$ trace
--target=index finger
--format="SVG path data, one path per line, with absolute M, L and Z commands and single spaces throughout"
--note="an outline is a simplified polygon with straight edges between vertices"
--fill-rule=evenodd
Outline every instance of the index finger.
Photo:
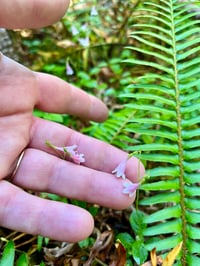
M 19 28 L 34 28 L 43 27 L 51 24 L 58 20 L 63 16 L 67 9 L 69 5 L 69 0 L 59 0 L 53 1 L 45 0 L 41 1 L 29 0 L 30 1 L 24 0 L 14 0 L 16 1 L 11 0 L 7 1 L 8 0 L 1 0 L 0 17 L 0 26 L 6 28 L 14 29 Z
M 99 122 L 105 120 L 107 117 L 108 111 L 106 105 L 101 101 L 97 98 L 74 86 L 59 78 L 55 76 L 43 73 L 35 72 L 35 75 L 39 92 L 39 96 L 36 105 L 37 108 L 44 111 L 49 112 L 61 113 L 65 113 L 77 116 L 85 119 Z

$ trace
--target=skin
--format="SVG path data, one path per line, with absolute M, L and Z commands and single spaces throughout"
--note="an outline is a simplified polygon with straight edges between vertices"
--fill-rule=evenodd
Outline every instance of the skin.
M 115 178 L 111 173 L 118 164 L 127 157 L 126 153 L 110 145 L 79 133 L 59 124 L 33 117 L 32 112 L 35 107 L 46 112 L 66 113 L 90 120 L 101 122 L 107 118 L 107 108 L 100 100 L 54 76 L 46 74 L 34 72 L 6 57 L 1 54 L 0 59 L 0 158 L 1 165 L 0 170 L 0 226 L 35 235 L 42 235 L 56 240 L 74 242 L 84 239 L 92 232 L 94 225 L 93 218 L 87 211 L 75 206 L 40 198 L 33 194 L 28 194 L 27 190 L 37 192 L 48 192 L 74 199 L 78 199 L 116 209 L 123 209 L 131 205 L 134 199 L 122 194 L 123 180 Z M 46 0 L 9 0 L 1 0 L 0 17 L 0 26 L 8 28 L 42 27 L 52 23 L 59 19 L 65 12 L 69 4 L 67 0 L 50 1 Z M 46 139 L 58 146 L 68 146 L 76 144 L 79 152 L 85 155 L 86 162 L 82 165 L 77 165 L 57 157 L 53 150 L 45 145 Z M 138 182 L 144 174 L 144 167 L 136 158 L 132 158 L 127 162 L 126 177 L 134 182 Z M 10 182 L 7 177 L 12 172 L 17 159 L 23 149 L 25 152 L 15 175 Z M 19 12 L 22 16 L 15 16 Z

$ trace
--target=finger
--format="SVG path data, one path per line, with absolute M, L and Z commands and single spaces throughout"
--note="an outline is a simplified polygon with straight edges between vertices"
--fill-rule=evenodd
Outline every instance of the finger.
M 93 219 L 89 213 L 81 208 L 58 202 L 51 201 L 39 198 L 29 194 L 9 183 L 5 181 L 0 181 L 0 200 L 1 204 L 0 213 L 0 222 L 1 226 L 11 229 L 24 232 L 35 235 L 40 235 L 61 241 L 76 242 L 85 238 L 90 235 L 93 229 Z
M 127 158 L 127 153 L 116 148 L 108 144 L 93 138 L 84 135 L 68 128 L 62 125 L 55 123 L 36 118 L 33 123 L 31 134 L 31 138 L 30 147 L 42 150 L 51 153 L 56 153 L 54 151 L 45 145 L 45 141 L 48 140 L 57 146 L 68 146 L 76 144 L 78 147 L 78 152 L 84 154 L 86 161 L 84 164 L 89 168 L 96 169 L 94 170 L 110 173 L 114 170 L 119 163 Z M 139 182 L 143 176 L 145 172 L 144 168 L 141 162 L 137 158 L 133 157 L 127 162 L 126 173 L 127 177 L 134 182 Z
M 70 114 L 84 118 L 88 120 L 101 121 L 106 120 L 108 112 L 106 106 L 98 99 L 93 96 L 88 94 L 82 90 L 81 90 L 70 84 L 54 76 L 48 74 L 40 73 L 35 73 L 38 82 L 39 94 L 39 99 L 37 103 L 36 107 L 44 111 L 48 112 L 65 113 Z
M 49 25 L 58 20 L 64 15 L 69 4 L 69 0 L 61 0 L 53 1 L 45 0 L 41 1 L 29 0 L 30 1 L 24 0 L 14 0 L 16 1 L 11 0 L 7 1 L 8 0 L 1 0 L 0 17 L 0 26 L 6 28 L 14 28 L 12 29 L 21 28 L 34 28 L 43 27 Z
M 34 191 L 47 192 L 56 194 L 70 198 L 84 201 L 115 209 L 123 209 L 131 205 L 134 199 L 122 193 L 124 180 L 118 179 L 111 174 L 91 169 L 84 166 L 77 165 L 67 161 L 62 160 L 52 155 L 49 155 L 44 152 L 32 149 L 28 149 L 13 180 L 15 184 L 24 188 L 33 190 Z
M 108 111 L 105 105 L 100 100 L 73 86 L 61 79 L 51 75 L 41 73 L 33 72 L 20 64 L 0 54 L 0 62 L 1 78 L 0 82 L 1 88 L 0 94 L 4 95 L 1 102 L 1 115 L 8 115 L 16 113 L 28 112 L 32 112 L 34 105 L 38 108 L 46 112 L 67 113 L 87 119 L 87 120 L 102 121 L 106 119 Z M 12 98 L 16 100 L 12 104 L 12 108 L 10 108 Z M 24 101 L 25 97 L 27 101 Z

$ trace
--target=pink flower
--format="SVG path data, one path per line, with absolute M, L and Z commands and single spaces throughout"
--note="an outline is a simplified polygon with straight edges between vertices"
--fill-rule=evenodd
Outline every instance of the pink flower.
M 59 151 L 63 153 L 63 159 L 67 158 L 66 157 L 66 156 L 70 156 L 68 157 L 71 158 L 74 163 L 79 164 L 85 162 L 84 154 L 78 153 L 77 149 L 77 145 L 68 146 L 62 147 L 56 146 L 51 143 L 48 141 L 46 141 L 46 145 L 47 145 L 53 149 Z
M 69 76 L 74 74 L 74 72 L 72 68 L 69 63 L 68 61 L 66 64 L 66 75 L 68 75 Z
M 84 47 L 88 47 L 90 43 L 89 41 L 89 37 L 87 36 L 84 38 L 79 38 L 78 40 L 81 46 L 82 45 Z
M 62 147 L 57 147 L 55 146 L 56 149 L 61 150 L 64 152 L 69 154 L 70 155 L 74 154 L 76 152 L 77 146 L 78 145 L 73 144 L 75 145 Z
M 79 32 L 77 28 L 73 25 L 72 24 L 71 31 L 73 36 L 77 35 L 78 33 L 79 35 Z
M 124 160 L 111 172 L 116 175 L 117 178 L 121 177 L 125 180 L 126 179 L 125 172 L 126 165 L 128 158 Z
M 92 8 L 90 14 L 92 16 L 97 16 L 98 14 L 98 13 L 95 6 L 92 6 Z
M 74 163 L 79 164 L 85 162 L 84 154 L 79 154 L 78 152 L 74 152 L 76 153 L 70 156 L 72 159 Z
M 88 24 L 86 23 L 81 26 L 81 30 L 82 32 L 86 32 L 88 29 Z
M 74 163 L 79 164 L 85 162 L 84 154 L 79 154 L 77 150 L 75 149 L 77 149 L 77 145 L 71 145 L 73 146 L 59 147 L 55 146 L 55 149 L 59 150 L 64 152 L 64 156 L 65 154 L 67 155 L 71 158 Z
M 128 197 L 133 197 L 135 193 L 135 192 L 139 186 L 139 184 L 137 183 L 132 183 L 132 182 L 127 180 L 127 181 L 124 182 L 123 185 L 124 188 L 122 192 L 123 194 L 127 194 L 130 196 Z

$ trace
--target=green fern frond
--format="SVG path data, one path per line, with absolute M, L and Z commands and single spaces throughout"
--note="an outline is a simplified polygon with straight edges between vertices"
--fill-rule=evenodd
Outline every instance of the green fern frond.
M 140 143 L 140 141 L 129 136 L 129 134 L 126 129 L 128 124 L 129 124 L 131 119 L 135 114 L 136 111 L 132 109 L 128 108 L 124 109 L 122 109 L 113 113 L 110 119 L 109 119 L 105 122 L 101 124 L 96 123 L 92 122 L 92 126 L 83 130 L 84 133 L 90 133 L 90 135 L 110 143 L 113 145 L 120 147 L 122 149 L 126 150 L 127 148 L 127 143 L 128 143 L 132 145 L 138 143 Z
M 148 14 L 142 16 L 144 21 L 137 26 L 137 30 L 132 32 L 131 37 L 139 43 L 137 47 L 133 46 L 129 49 L 135 51 L 138 55 L 143 54 L 143 59 L 129 59 L 125 61 L 131 64 L 153 67 L 156 73 L 151 73 L 156 85 L 147 83 L 149 78 L 135 78 L 134 85 L 129 86 L 129 92 L 120 96 L 128 101 L 134 98 L 134 103 L 128 103 L 127 107 L 137 110 L 135 117 L 131 119 L 132 132 L 136 132 L 142 135 L 147 134 L 155 138 L 152 143 L 145 143 L 129 147 L 128 150 L 138 150 L 142 151 L 140 158 L 155 164 L 159 162 L 159 167 L 155 166 L 150 171 L 150 178 L 141 186 L 141 190 L 148 191 L 148 196 L 140 200 L 140 206 L 156 205 L 157 211 L 147 216 L 145 221 L 148 225 L 144 233 L 148 240 L 147 248 L 155 247 L 164 253 L 168 249 L 177 245 L 179 240 L 183 240 L 183 248 L 181 260 L 181 265 L 193 265 L 193 261 L 200 262 L 200 251 L 199 247 L 200 231 L 198 227 L 199 218 L 195 221 L 197 209 L 200 204 L 200 190 L 198 186 L 198 180 L 200 176 L 197 172 L 200 167 L 200 132 L 198 128 L 200 121 L 199 78 L 200 70 L 199 66 L 200 60 L 200 28 L 194 13 L 187 13 L 190 9 L 187 3 L 180 3 L 176 1 L 171 0 L 158 3 L 147 2 L 145 8 L 140 12 Z M 150 238 L 161 234 L 161 240 L 156 242 Z M 159 15 L 159 19 L 162 24 L 157 27 L 158 18 L 153 19 L 156 14 Z M 144 19 L 151 19 L 150 26 Z M 170 139 L 164 132 L 171 134 Z M 172 205 L 166 208 L 165 204 Z M 151 61 L 145 60 L 150 57 Z
M 89 130 L 93 131 L 93 135 L 119 147 L 129 152 L 140 151 L 139 158 L 147 161 L 147 170 L 149 177 L 141 186 L 140 191 L 139 208 L 144 211 L 145 215 L 144 221 L 147 226 L 143 231 L 145 246 L 150 252 L 154 247 L 164 255 L 167 251 L 183 241 L 181 256 L 177 261 L 176 265 L 200 265 L 200 231 L 199 227 L 200 219 L 200 105 L 200 28 L 199 11 L 194 11 L 194 3 L 178 0 L 152 0 L 147 2 L 142 2 L 141 9 L 137 11 L 138 16 L 133 18 L 139 22 L 132 26 L 130 35 L 133 45 L 128 47 L 133 56 L 123 62 L 133 68 L 133 81 L 119 97 L 120 103 L 123 102 L 123 109 L 112 113 L 110 119 L 101 125 L 94 124 Z M 134 77 L 134 69 L 142 68 L 144 75 Z

